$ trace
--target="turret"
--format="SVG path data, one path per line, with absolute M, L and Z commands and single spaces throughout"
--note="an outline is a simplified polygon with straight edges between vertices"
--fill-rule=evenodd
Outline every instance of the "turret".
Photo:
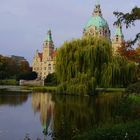
M 47 34 L 47 36 L 44 42 L 43 47 L 44 45 L 43 50 L 43 61 L 45 61 L 52 58 L 52 57 L 54 50 L 54 44 L 53 43 L 51 30 L 49 30 Z
M 92 15 L 95 16 L 102 16 L 102 13 L 100 5 L 98 0 L 96 0 L 95 7 Z
M 124 43 L 125 42 L 124 37 L 122 30 L 122 28 L 121 24 L 117 24 L 119 25 L 116 25 L 116 30 L 115 35 L 112 40 L 112 43 L 113 53 L 115 53 L 116 55 L 118 48 L 122 47 L 122 46 Z

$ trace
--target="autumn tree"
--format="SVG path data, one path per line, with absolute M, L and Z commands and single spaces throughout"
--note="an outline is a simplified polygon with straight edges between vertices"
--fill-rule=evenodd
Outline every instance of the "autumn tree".
M 30 67 L 28 61 L 21 61 L 19 65 L 20 69 L 20 72 L 26 72 L 30 71 Z

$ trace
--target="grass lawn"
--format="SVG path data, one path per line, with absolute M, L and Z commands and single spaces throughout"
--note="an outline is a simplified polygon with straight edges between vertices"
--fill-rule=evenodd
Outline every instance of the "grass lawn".
M 34 92 L 51 92 L 56 93 L 57 89 L 57 87 L 49 86 L 27 86 L 29 87 L 25 87 L 25 89 L 32 90 Z
M 124 88 L 96 88 L 97 91 L 100 91 L 103 92 L 101 91 L 105 92 L 103 91 L 108 92 L 125 92 L 126 89 Z
M 0 80 L 0 85 L 17 85 L 19 83 L 15 80 L 17 79 L 7 79 L 5 80 Z

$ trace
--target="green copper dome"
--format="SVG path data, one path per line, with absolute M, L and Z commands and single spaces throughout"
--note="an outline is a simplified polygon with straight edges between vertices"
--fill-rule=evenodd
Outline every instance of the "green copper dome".
M 85 27 L 85 29 L 86 29 L 91 26 L 94 26 L 98 28 L 98 29 L 104 27 L 108 27 L 108 25 L 106 21 L 103 17 L 99 16 L 92 16 L 89 20 Z

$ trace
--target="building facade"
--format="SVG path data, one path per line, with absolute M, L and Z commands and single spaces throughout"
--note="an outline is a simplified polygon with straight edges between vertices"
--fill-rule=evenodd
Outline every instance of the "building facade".
M 46 78 L 48 74 L 54 73 L 55 69 L 56 59 L 56 50 L 54 46 L 54 43 L 53 43 L 51 31 L 49 29 L 47 36 L 47 37 L 44 42 L 43 45 L 43 50 L 44 51 L 40 52 L 37 50 L 33 59 L 33 61 L 32 65 L 33 71 L 34 71 L 38 74 L 38 78 L 43 79 L 45 79 Z

